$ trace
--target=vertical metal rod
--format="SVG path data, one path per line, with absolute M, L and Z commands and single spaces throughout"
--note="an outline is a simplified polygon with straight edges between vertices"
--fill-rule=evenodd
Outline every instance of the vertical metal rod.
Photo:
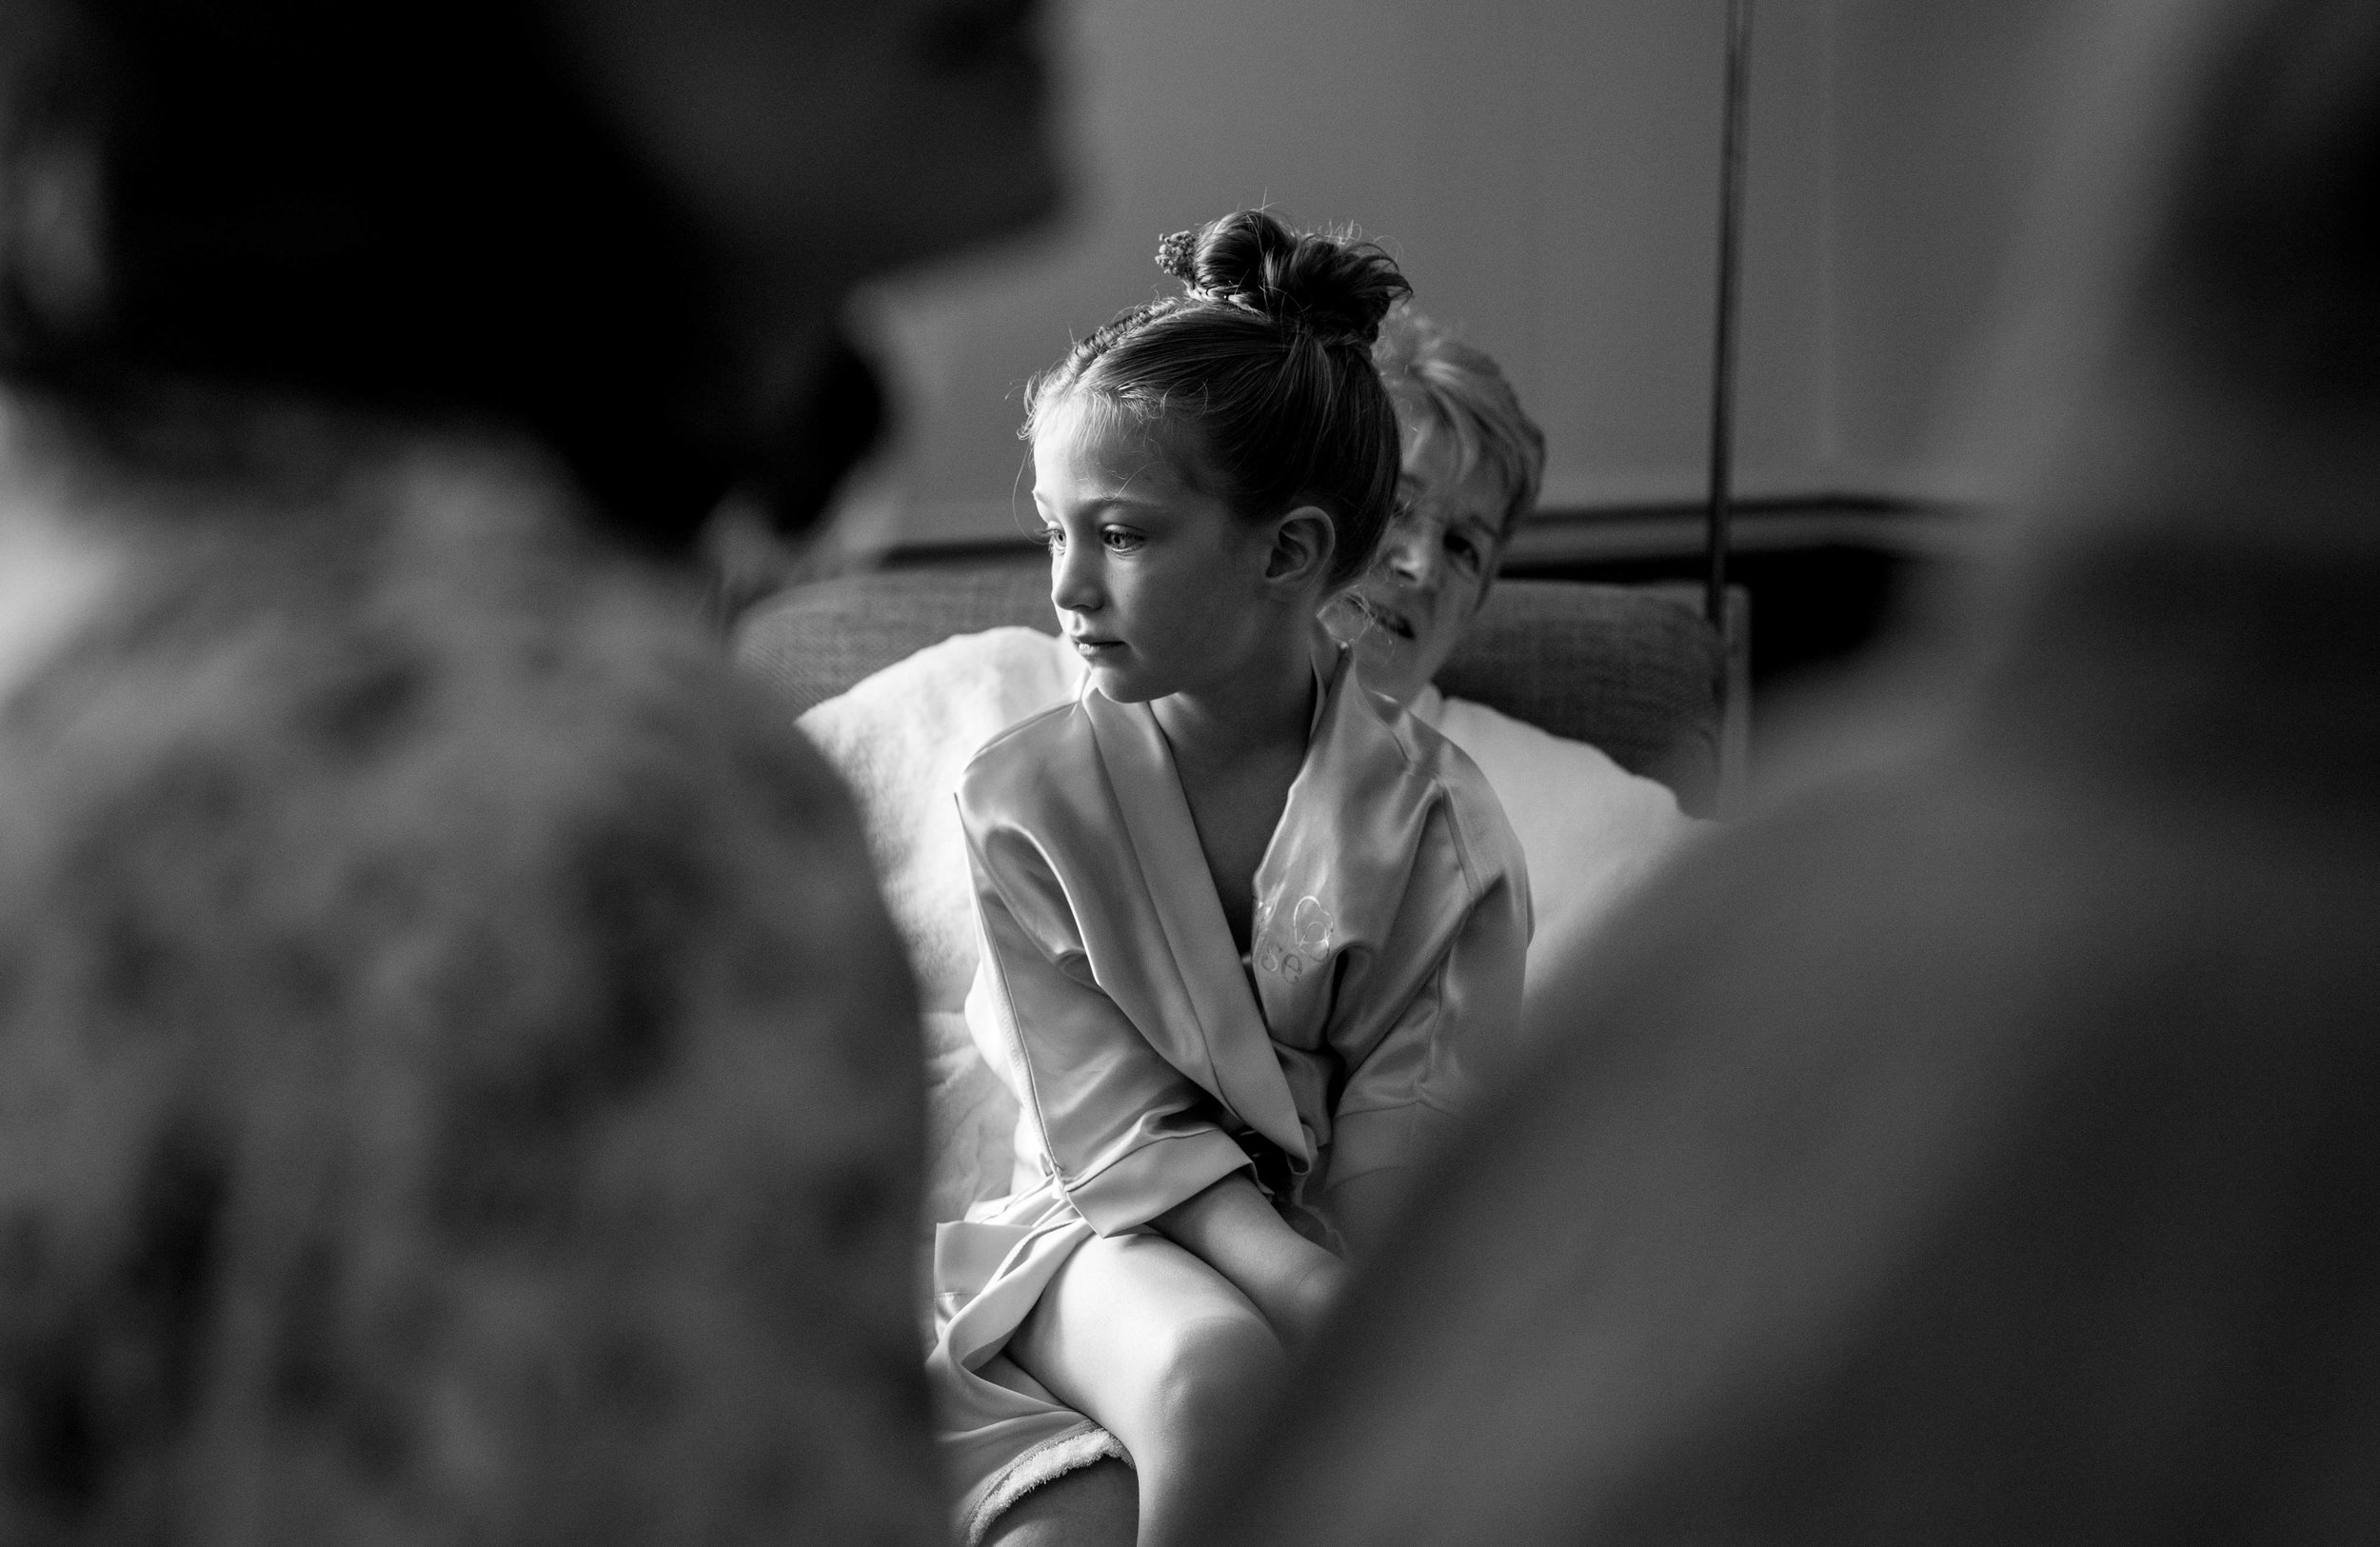
M 1715 627 L 1724 630 L 1727 565 L 1731 537 L 1732 462 L 1742 209 L 1744 199 L 1745 127 L 1753 0 L 1728 0 L 1724 104 L 1722 125 L 1721 188 L 1706 543 L 1708 572 L 1705 602 L 1706 616 Z

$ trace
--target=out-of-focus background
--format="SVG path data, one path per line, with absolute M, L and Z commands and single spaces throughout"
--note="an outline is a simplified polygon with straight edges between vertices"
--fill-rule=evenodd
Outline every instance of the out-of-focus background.
M 1240 205 L 1265 203 L 1295 224 L 1353 224 L 1398 254 L 1424 307 L 1499 359 L 1549 439 L 1543 508 L 1517 544 L 1507 573 L 1626 581 L 1697 573 L 1709 427 L 1725 0 L 1060 0 L 1050 15 L 1067 79 L 1075 198 L 1063 222 L 1029 246 L 879 288 L 861 302 L 859 323 L 892 369 L 905 426 L 896 448 L 850 490 L 839 542 L 907 563 L 1016 542 L 1030 503 L 1018 424 L 1022 383 L 1080 335 L 1164 283 L 1150 259 L 1160 235 Z M 1753 591 L 1753 675 L 1763 685 L 1847 658 L 1874 636 L 1896 583 L 1962 552 L 1971 483 L 1936 433 L 1969 390 L 2033 187 L 2055 151 L 2043 133 L 2066 8 L 2041 0 L 1916 6 L 1902 0 L 1757 0 L 1753 46 L 1736 454 L 1739 506 L 1734 575 Z

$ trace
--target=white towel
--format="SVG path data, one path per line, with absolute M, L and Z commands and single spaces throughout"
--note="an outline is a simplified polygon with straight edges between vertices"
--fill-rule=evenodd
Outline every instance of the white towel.
M 1064 642 L 1022 626 L 951 637 L 883 670 L 803 714 L 797 724 L 845 778 L 860 804 L 871 850 L 895 923 L 908 947 L 927 1011 L 961 1010 L 975 969 L 976 946 L 968 866 L 954 798 L 959 776 L 980 747 L 1003 728 L 1073 697 L 1085 668 Z
M 1682 814 L 1669 787 L 1623 769 L 1601 750 L 1585 743 L 1560 738 L 1477 703 L 1444 697 L 1432 685 L 1417 698 L 1410 710 L 1468 753 L 1497 793 L 1528 862 L 1535 926 L 1527 962 L 1530 982 L 1545 981 L 1555 959 L 1592 949 L 1593 939 L 1616 908 L 1682 841 L 1709 824 Z
M 959 1219 L 971 1202 L 1009 1192 L 1018 1103 L 982 1061 L 961 1013 L 978 958 L 967 859 L 954 798 L 958 778 L 978 748 L 1007 725 L 1073 697 L 1085 667 L 1062 640 L 1014 626 L 953 637 L 885 668 L 803 714 L 797 724 L 841 773 L 858 802 L 884 899 L 915 970 L 925 1013 L 928 1220 Z

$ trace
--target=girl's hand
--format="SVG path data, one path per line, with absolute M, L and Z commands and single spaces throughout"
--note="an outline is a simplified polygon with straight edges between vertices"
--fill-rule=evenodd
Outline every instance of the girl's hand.
M 1244 1173 L 1234 1173 L 1151 1221 L 1155 1228 L 1201 1259 L 1248 1297 L 1287 1346 L 1302 1345 L 1321 1327 L 1343 1287 L 1347 1268 L 1334 1254 L 1300 1236 L 1280 1219 Z

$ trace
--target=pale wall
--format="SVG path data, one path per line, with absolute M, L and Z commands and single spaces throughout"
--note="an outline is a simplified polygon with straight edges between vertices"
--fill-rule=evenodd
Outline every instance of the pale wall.
M 1700 492 L 1707 438 L 1723 10 L 1717 0 L 1075 0 L 1058 12 L 1067 60 L 1078 195 L 1063 227 L 994 259 L 901 282 L 863 309 L 893 362 L 908 418 L 903 452 L 871 499 L 875 538 L 926 543 L 1002 533 L 1021 508 L 1019 388 L 1078 336 L 1164 282 L 1150 261 L 1159 235 L 1241 204 L 1267 202 L 1295 223 L 1353 222 L 1398 251 L 1424 305 L 1499 358 L 1550 437 L 1549 507 L 1691 500 Z M 2044 0 L 1954 8 L 1901 0 L 1760 0 L 1755 59 L 1738 466 L 1746 493 L 1927 492 L 1930 415 L 1983 317 L 2030 152 L 2020 89 Z

